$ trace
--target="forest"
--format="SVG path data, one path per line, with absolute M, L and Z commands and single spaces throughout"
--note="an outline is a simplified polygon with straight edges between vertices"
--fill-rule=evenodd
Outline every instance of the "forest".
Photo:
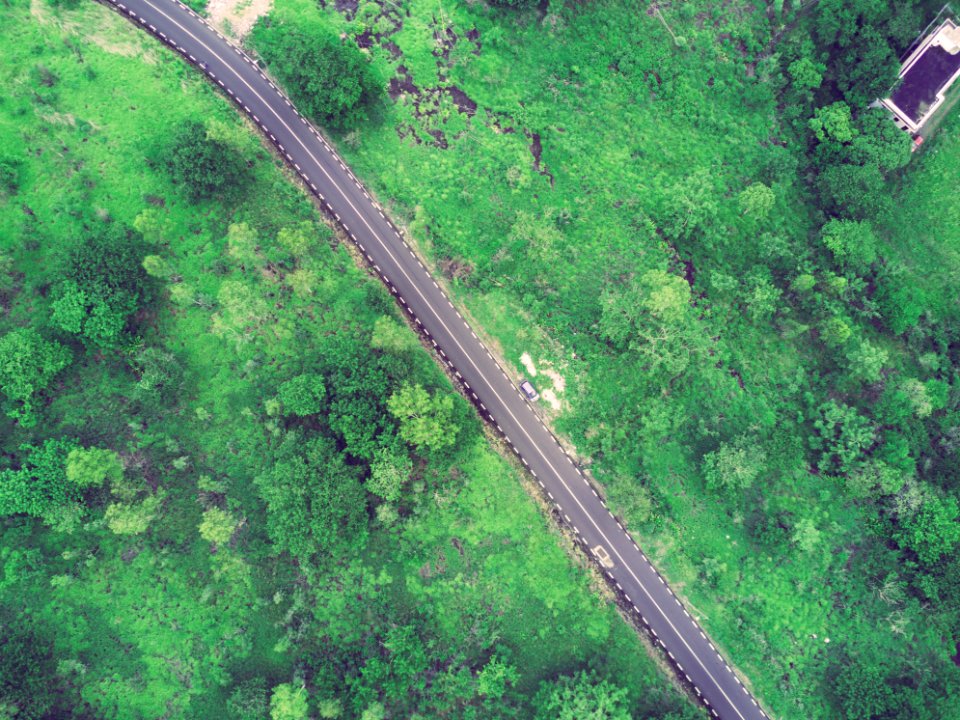
M 960 113 L 946 107 L 920 150 L 871 102 L 895 85 L 901 56 L 942 6 L 925 0 L 627 2 L 359 0 L 276 0 L 247 35 L 222 28 L 255 55 L 379 197 L 492 349 L 540 389 L 542 411 L 605 490 L 613 508 L 773 716 L 785 720 L 949 720 L 960 717 L 960 306 L 955 288 L 960 272 Z M 92 0 L 5 0 L 0 18 L 0 348 L 0 718 L 84 718 L 690 720 L 707 716 L 652 645 L 619 616 L 612 595 L 538 502 L 527 476 L 455 388 L 381 286 L 256 134 L 193 68 Z

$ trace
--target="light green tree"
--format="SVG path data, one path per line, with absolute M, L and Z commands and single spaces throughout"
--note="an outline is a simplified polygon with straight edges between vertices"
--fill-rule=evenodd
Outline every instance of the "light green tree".
M 676 336 L 676 326 L 681 325 L 689 312 L 690 288 L 683 278 L 662 270 L 649 270 L 625 288 L 611 288 L 605 291 L 601 298 L 601 316 L 599 327 L 601 335 L 617 346 L 637 348 L 645 344 L 661 344 L 660 340 L 666 340 Z
M 306 373 L 293 378 L 281 384 L 278 390 L 278 397 L 283 407 L 284 413 L 304 417 L 321 412 L 326 406 L 327 395 L 323 377 L 315 374 Z
M 389 397 L 387 405 L 391 413 L 399 422 L 399 430 L 402 438 L 420 450 L 437 450 L 454 445 L 459 428 L 453 422 L 454 397 L 449 394 L 429 393 L 420 385 L 405 384 Z
M 838 316 L 832 316 L 827 318 L 821 323 L 820 330 L 820 335 L 821 339 L 827 346 L 836 348 L 841 346 L 852 336 L 852 329 L 845 319 Z
M 165 493 L 161 490 L 139 502 L 124 503 L 120 502 L 111 503 L 107 508 L 104 516 L 108 526 L 113 533 L 120 535 L 137 535 L 145 533 L 158 513 L 165 498 Z
M 172 269 L 170 265 L 165 259 L 158 255 L 146 255 L 143 260 L 142 265 L 144 269 L 149 276 L 164 280 L 168 279 L 172 273 Z
M 308 713 L 308 701 L 306 689 L 302 684 L 295 686 L 289 682 L 274 686 L 270 702 L 270 714 L 271 720 L 306 720 Z
M 229 542 L 237 526 L 237 521 L 234 514 L 216 507 L 212 507 L 204 511 L 199 528 L 199 532 L 202 538 L 220 547 Z
M 768 216 L 775 203 L 776 197 L 773 190 L 761 182 L 755 182 L 745 188 L 738 196 L 739 206 L 742 214 L 757 219 L 762 219 Z
M 33 405 L 36 396 L 46 388 L 57 374 L 71 363 L 71 355 L 68 349 L 53 341 L 46 341 L 33 329 L 23 328 L 9 332 L 0 338 L 0 389 L 8 401 L 6 410 L 8 416 L 18 420 L 24 427 L 32 427 L 36 422 Z
M 320 717 L 324 720 L 336 720 L 341 717 L 343 713 L 343 709 L 341 701 L 335 698 L 327 698 L 318 702 L 318 712 Z
M 375 320 L 371 341 L 373 347 L 399 353 L 415 349 L 418 344 L 414 333 L 389 316 L 383 315 Z
M 877 382 L 881 377 L 882 370 L 888 359 L 887 351 L 870 343 L 869 341 L 861 339 L 847 351 L 846 356 L 849 363 L 849 373 L 856 378 L 869 383 Z
M 246 223 L 233 223 L 228 227 L 227 238 L 227 254 L 238 263 L 248 268 L 254 268 L 260 264 L 261 258 L 258 253 L 258 239 L 255 230 Z
M 765 468 L 766 454 L 761 448 L 747 438 L 743 437 L 729 443 L 722 443 L 717 450 L 706 455 L 703 464 L 704 477 L 710 489 L 725 488 L 736 492 L 750 487 Z
M 788 68 L 788 72 L 791 78 L 794 88 L 801 90 L 816 90 L 822 83 L 823 75 L 826 70 L 826 66 L 820 63 L 817 63 L 806 56 L 792 62 Z
M 318 274 L 314 271 L 308 268 L 301 267 L 287 274 L 285 279 L 291 289 L 298 298 L 305 299 L 313 295 L 318 281 Z
M 383 704 L 379 702 L 373 702 L 364 710 L 361 716 L 361 720 L 385 720 L 386 716 L 386 710 Z
M 382 447 L 375 451 L 374 458 L 370 466 L 370 477 L 366 483 L 368 490 L 388 501 L 396 501 L 400 496 L 403 485 L 409 480 L 413 469 L 413 464 L 408 455 L 399 448 L 389 447 Z
M 320 234 L 315 224 L 308 222 L 303 222 L 295 226 L 282 228 L 277 235 L 277 241 L 283 247 L 298 261 L 309 255 L 315 246 Z
M 827 106 L 819 108 L 815 111 L 814 118 L 810 120 L 809 125 L 820 142 L 832 141 L 839 143 L 848 143 L 858 134 L 853 122 L 851 109 L 845 102 L 839 101 Z
M 821 240 L 841 266 L 860 271 L 865 271 L 877 258 L 877 239 L 870 224 L 864 221 L 844 220 L 838 220 L 834 219 L 825 224 L 821 230 Z
M 544 683 L 534 700 L 536 711 L 536 720 L 632 720 L 627 692 L 608 681 L 599 679 L 596 675 L 581 672 L 574 676 L 564 676 L 549 684 Z
M 504 696 L 510 687 L 515 687 L 521 677 L 515 666 L 506 662 L 498 656 L 493 656 L 481 670 L 477 676 L 477 693 L 494 698 L 499 698 Z
M 81 488 L 100 487 L 106 480 L 112 484 L 120 482 L 123 476 L 123 464 L 118 454 L 111 450 L 93 447 L 89 448 L 76 448 L 67 455 L 66 462 L 66 478 Z
M 819 546 L 821 539 L 821 532 L 816 526 L 813 520 L 809 518 L 802 518 L 796 525 L 793 530 L 791 541 L 804 553 L 811 553 Z
M 930 416 L 934 408 L 934 404 L 928 392 L 926 385 L 921 381 L 915 378 L 905 378 L 899 384 L 899 389 L 912 409 L 916 417 L 921 418 L 925 418 Z

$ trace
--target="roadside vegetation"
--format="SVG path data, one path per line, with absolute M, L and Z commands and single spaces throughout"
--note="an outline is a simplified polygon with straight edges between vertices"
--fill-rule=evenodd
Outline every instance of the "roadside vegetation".
M 388 81 L 387 97 L 368 120 L 336 133 L 340 149 L 419 242 L 422 251 L 510 363 L 558 400 L 544 407 L 606 488 L 615 507 L 777 718 L 933 719 L 957 716 L 960 598 L 957 351 L 957 114 L 911 159 L 909 138 L 868 104 L 896 80 L 899 55 L 940 8 L 940 2 L 917 2 L 721 3 L 693 1 L 638 8 L 635 3 L 458 3 L 361 1 L 356 5 L 277 0 L 268 23 L 311 17 L 354 39 Z
M 588 717 L 690 720 L 700 713 L 665 677 L 639 638 L 563 549 L 565 543 L 524 491 L 518 470 L 493 450 L 478 420 L 407 326 L 380 282 L 362 270 L 259 139 L 197 73 L 130 24 L 93 2 L 69 6 L 15 0 L 0 9 L 0 75 L 8 91 L 0 101 L 0 579 L 0 717 L 32 719 L 228 718 L 234 720 Z

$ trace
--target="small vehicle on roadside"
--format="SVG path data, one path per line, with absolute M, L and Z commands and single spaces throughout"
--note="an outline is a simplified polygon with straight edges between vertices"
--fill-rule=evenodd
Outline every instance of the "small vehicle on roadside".
M 518 386 L 522 393 L 531 401 L 536 401 L 540 396 L 532 384 L 527 379 L 522 379 Z
M 601 544 L 591 549 L 592 551 L 602 566 L 608 569 L 614 567 L 614 563 L 607 550 Z

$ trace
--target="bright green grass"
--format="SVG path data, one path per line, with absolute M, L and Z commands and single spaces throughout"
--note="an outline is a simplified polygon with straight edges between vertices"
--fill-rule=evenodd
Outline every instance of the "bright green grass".
M 324 273 L 312 299 L 289 298 L 250 348 L 210 332 L 216 297 L 225 279 L 241 280 L 266 297 L 281 292 L 273 278 L 243 272 L 223 258 L 228 223 L 248 221 L 268 249 L 278 228 L 303 220 L 319 221 L 316 211 L 242 125 L 230 105 L 180 61 L 116 15 L 91 2 L 71 11 L 54 11 L 41 2 L 20 0 L 0 10 L 0 80 L 14 91 L 0 103 L 0 135 L 4 155 L 21 161 L 21 189 L 15 201 L 0 202 L 0 226 L 12 229 L 7 238 L 27 241 L 16 263 L 30 277 L 44 268 L 62 235 L 76 230 L 69 208 L 78 204 L 130 224 L 148 207 L 161 218 L 157 247 L 199 301 L 182 307 L 163 299 L 147 330 L 147 341 L 170 350 L 184 369 L 185 385 L 174 411 L 142 428 L 112 399 L 110 369 L 96 361 L 84 366 L 77 385 L 64 389 L 50 410 L 64 420 L 58 432 L 84 435 L 89 417 L 109 411 L 117 434 L 84 440 L 129 450 L 151 444 L 166 461 L 159 483 L 170 491 L 166 512 L 153 531 L 165 548 L 160 553 L 140 539 L 107 538 L 92 552 L 81 533 L 69 538 L 48 533 L 36 541 L 65 548 L 52 586 L 39 574 L 3 601 L 33 604 L 63 654 L 81 654 L 88 666 L 76 682 L 102 718 L 222 716 L 227 671 L 236 678 L 259 674 L 280 683 L 291 674 L 289 646 L 282 644 L 282 619 L 289 605 L 290 568 L 270 556 L 262 532 L 262 510 L 250 481 L 268 455 L 264 394 L 254 368 L 300 366 L 298 336 L 331 332 L 348 322 L 366 327 L 392 305 L 382 287 L 355 266 L 344 249 L 318 248 L 314 258 Z M 541 680 L 590 664 L 628 689 L 637 711 L 683 705 L 686 701 L 648 655 L 648 648 L 595 590 L 593 576 L 564 553 L 556 531 L 523 490 L 516 469 L 488 448 L 477 423 L 463 430 L 470 437 L 455 482 L 397 530 L 376 530 L 360 562 L 374 572 L 393 576 L 392 599 L 426 616 L 444 638 L 455 644 L 473 615 L 495 613 L 503 643 L 513 650 L 525 691 L 534 692 Z M 167 180 L 161 163 L 164 143 L 178 123 L 190 118 L 216 119 L 235 131 L 238 145 L 252 163 L 255 190 L 241 199 L 190 206 Z M 199 517 L 197 475 L 208 474 L 227 483 L 230 506 L 248 522 L 238 553 L 212 555 L 195 530 Z M 43 108 L 31 100 L 31 73 L 40 64 L 58 77 Z M 15 304 L 13 314 L 38 320 L 45 305 Z M 438 377 L 439 371 L 421 350 L 417 362 Z M 343 587 L 331 608 L 354 601 Z M 86 192 L 62 178 L 88 177 Z M 172 462 L 186 453 L 185 470 Z M 452 540 L 462 543 L 462 559 Z
M 678 49 L 659 21 L 631 2 L 552 4 L 548 15 L 494 12 L 481 3 L 412 0 L 396 5 L 369 0 L 350 22 L 330 5 L 322 14 L 336 31 L 385 33 L 403 52 L 398 60 L 376 44 L 370 54 L 386 83 L 403 66 L 421 91 L 374 107 L 371 121 L 337 139 L 342 153 L 409 229 L 429 261 L 519 374 L 521 353 L 552 362 L 567 379 L 569 409 L 556 420 L 575 445 L 603 456 L 594 468 L 616 506 L 627 506 L 640 483 L 655 497 L 652 521 L 632 525 L 647 550 L 700 614 L 705 626 L 778 718 L 829 718 L 826 667 L 844 651 L 884 657 L 915 647 L 923 662 L 948 664 L 950 628 L 913 597 L 888 602 L 878 597 L 878 566 L 894 567 L 899 559 L 871 535 L 859 507 L 845 495 L 841 482 L 808 475 L 805 442 L 811 431 L 806 403 L 831 397 L 830 374 L 837 372 L 803 324 L 750 322 L 743 309 L 742 277 L 765 263 L 757 242 L 763 232 L 809 242 L 818 222 L 801 180 L 792 170 L 791 132 L 780 127 L 775 87 L 776 47 L 764 66 L 762 48 L 772 29 L 764 13 L 748 3 L 675 3 L 663 12 L 687 45 Z M 696 266 L 695 292 L 706 291 L 698 325 L 716 352 L 680 381 L 661 391 L 624 396 L 638 367 L 624 359 L 609 360 L 595 338 L 600 293 L 633 273 L 674 266 L 673 253 L 651 226 L 691 178 L 703 177 L 699 202 L 717 205 L 710 253 L 678 247 Z M 910 263 L 945 287 L 955 281 L 955 212 L 934 200 L 956 166 L 952 134 L 923 161 L 929 169 L 916 188 L 903 228 L 932 228 L 923 238 L 893 241 L 918 250 Z M 702 456 L 728 426 L 768 436 L 769 471 L 749 494 L 722 501 L 705 490 L 699 467 Z M 821 534 L 820 547 L 808 554 L 788 546 L 776 557 L 757 552 L 745 526 L 752 511 L 812 520 Z M 777 201 L 768 221 L 753 229 L 742 223 L 735 196 L 756 179 L 771 185 Z M 310 0 L 276 0 L 275 14 L 319 13 Z M 480 106 L 475 115 L 459 112 L 446 89 L 456 85 Z M 906 354 L 901 344 L 867 329 L 864 333 L 898 359 Z M 435 36 L 449 26 L 460 38 L 446 60 Z M 542 164 L 554 181 L 534 169 L 533 133 L 542 144 Z M 708 561 L 723 569 L 714 587 L 702 579 Z M 939 249 L 917 260 L 930 244 Z M 466 39 L 476 29 L 480 44 Z

